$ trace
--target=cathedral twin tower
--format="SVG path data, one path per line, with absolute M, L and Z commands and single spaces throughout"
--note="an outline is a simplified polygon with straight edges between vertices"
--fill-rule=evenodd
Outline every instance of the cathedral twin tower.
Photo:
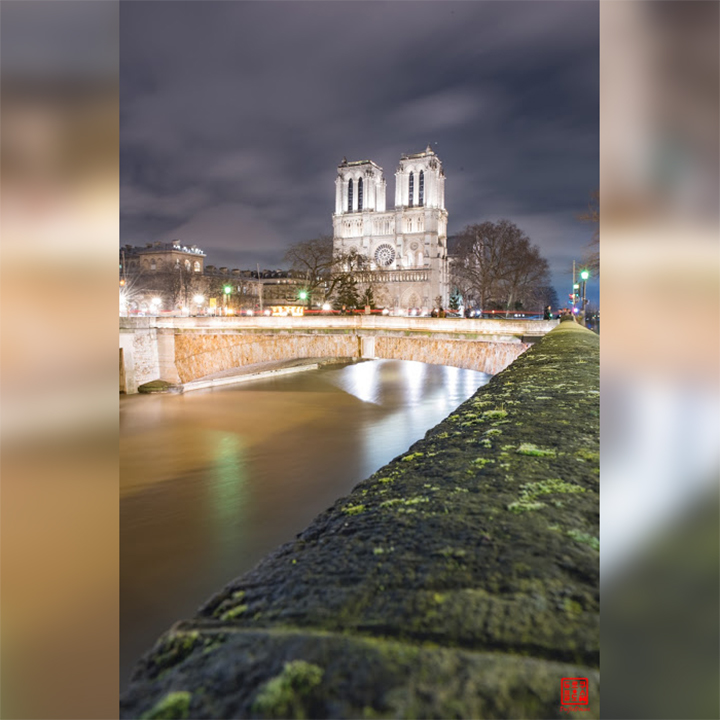
M 402 156 L 396 174 L 394 209 L 386 210 L 386 184 L 381 167 L 369 160 L 350 162 L 343 160 L 337 170 L 335 212 L 333 216 L 334 249 L 338 252 L 356 251 L 370 258 L 376 286 L 384 286 L 387 304 L 393 312 L 428 311 L 438 305 L 447 306 L 449 290 L 447 250 L 447 212 L 444 205 L 444 191 L 445 177 L 440 160 L 428 145 L 424 152 Z

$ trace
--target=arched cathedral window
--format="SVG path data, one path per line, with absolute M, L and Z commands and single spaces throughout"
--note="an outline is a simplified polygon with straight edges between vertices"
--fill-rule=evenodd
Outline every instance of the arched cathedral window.
M 361 177 L 358 181 L 358 211 L 361 211 L 363 208 L 363 180 Z
M 353 180 L 350 178 L 348 186 L 348 212 L 353 212 Z
M 413 207 L 414 184 L 414 173 L 410 171 L 409 178 L 409 200 L 408 205 Z
M 422 206 L 424 205 L 424 171 L 421 170 L 419 174 L 419 205 Z

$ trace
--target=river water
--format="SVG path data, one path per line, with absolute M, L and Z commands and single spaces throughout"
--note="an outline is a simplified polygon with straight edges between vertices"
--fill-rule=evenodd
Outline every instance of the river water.
M 234 578 L 252 568 L 267 552 L 292 539 L 318 514 L 358 483 L 405 450 L 490 379 L 489 375 L 469 370 L 405 361 L 377 360 L 342 366 L 332 366 L 269 379 L 256 380 L 220 389 L 200 390 L 181 395 L 132 395 L 120 399 L 121 531 L 120 661 L 121 687 L 125 687 L 134 663 L 175 621 L 192 616 L 200 604 Z

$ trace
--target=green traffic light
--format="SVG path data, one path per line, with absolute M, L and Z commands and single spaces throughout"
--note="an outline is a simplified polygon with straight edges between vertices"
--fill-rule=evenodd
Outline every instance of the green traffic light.
M 582 272 L 581 270 L 580 276 L 583 280 L 587 280 L 588 279 L 590 274 L 589 271 L 585 270 L 583 270 Z
M 227 285 L 225 286 L 224 286 L 223 290 L 225 294 L 230 294 L 232 289 L 231 286 Z

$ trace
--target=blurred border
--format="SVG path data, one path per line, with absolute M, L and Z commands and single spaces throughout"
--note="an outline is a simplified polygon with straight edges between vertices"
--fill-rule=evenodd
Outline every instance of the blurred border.
M 0 648 L 3 718 L 112 718 L 118 716 L 118 529 L 117 368 L 118 124 L 118 2 L 23 2 L 4 0 L 0 5 L 1 122 L 0 157 L 2 175 L 0 269 L 2 439 L 0 505 L 2 588 L 2 644 Z
M 718 126 L 718 3 L 714 2 L 606 2 L 601 4 L 601 295 L 602 299 L 601 514 L 602 718 L 720 718 L 719 572 L 718 487 L 720 422 L 718 394 L 720 282 Z
M 704 718 L 720 716 L 718 521 L 719 353 L 720 262 L 718 246 L 718 4 L 713 2 L 602 2 L 601 7 L 601 294 L 604 317 L 602 341 L 602 713 L 604 717 Z M 118 2 L 3 2 L 0 6 L 2 233 L 0 273 L 2 432 L 0 516 L 2 583 L 2 716 L 108 718 L 117 716 L 118 566 L 116 276 L 118 233 Z

